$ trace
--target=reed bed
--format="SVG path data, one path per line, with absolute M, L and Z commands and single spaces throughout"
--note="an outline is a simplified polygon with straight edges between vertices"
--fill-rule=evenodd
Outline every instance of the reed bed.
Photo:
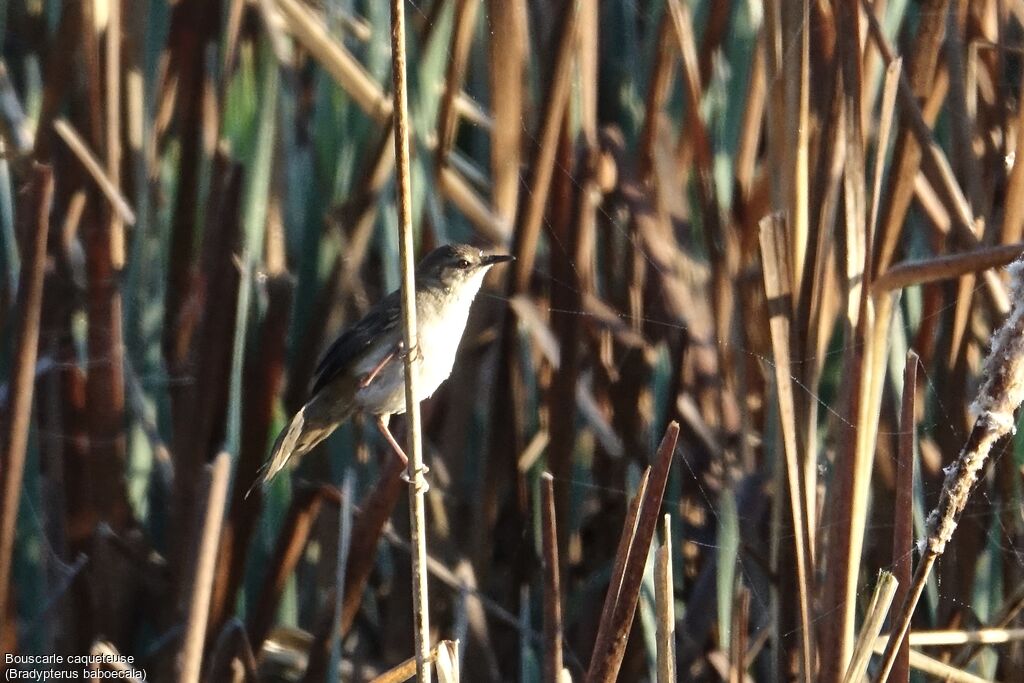
M 1024 234 L 1024 5 L 1017 0 L 746 2 L 723 0 L 423 0 L 404 2 L 408 121 L 394 101 L 390 4 L 365 0 L 26 0 L 0 3 L 0 649 L 4 670 L 54 668 L 26 657 L 94 655 L 94 665 L 159 681 L 405 681 L 656 681 L 1016 680 L 1024 667 L 1024 439 L 1015 435 L 1021 382 L 1021 307 Z M 400 254 L 458 240 L 516 256 L 491 275 L 474 307 L 452 378 L 421 407 L 422 458 L 430 468 L 421 534 L 410 518 L 402 472 L 370 425 L 354 419 L 266 490 L 244 497 L 279 429 L 305 399 L 319 355 L 335 335 L 401 282 Z M 396 129 L 410 153 L 396 157 Z

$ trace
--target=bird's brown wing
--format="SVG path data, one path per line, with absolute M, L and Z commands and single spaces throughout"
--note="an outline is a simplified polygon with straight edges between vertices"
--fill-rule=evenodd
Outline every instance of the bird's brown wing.
M 401 311 L 399 292 L 394 291 L 373 307 L 369 313 L 353 326 L 342 333 L 331 345 L 325 353 L 317 368 L 312 392 L 314 396 L 326 385 L 367 353 L 376 339 L 387 336 L 398 328 Z

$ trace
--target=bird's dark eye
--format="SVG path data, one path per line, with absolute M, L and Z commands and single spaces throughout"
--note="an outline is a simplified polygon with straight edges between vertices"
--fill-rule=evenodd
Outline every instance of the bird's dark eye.
M 463 269 L 468 269 L 471 265 L 469 261 L 465 259 L 460 259 L 456 264 L 458 268 Z

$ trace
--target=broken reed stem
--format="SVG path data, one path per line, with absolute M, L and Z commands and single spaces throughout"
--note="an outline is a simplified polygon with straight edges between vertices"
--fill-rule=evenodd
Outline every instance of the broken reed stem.
M 17 319 L 17 334 L 12 361 L 8 418 L 4 427 L 0 465 L 0 478 L 2 482 L 2 503 L 0 507 L 0 621 L 6 620 L 10 609 L 11 567 L 18 509 L 29 433 L 37 361 L 50 206 L 53 190 L 53 178 L 50 166 L 34 165 L 28 190 L 16 216 L 27 224 L 21 234 L 30 240 L 23 252 L 15 315 Z
M 121 18 L 121 2 L 110 2 L 108 6 L 105 61 L 106 80 L 105 95 L 106 123 L 105 143 L 106 151 L 106 174 L 115 188 L 121 188 L 121 171 L 122 155 L 120 134 L 121 130 L 121 46 L 122 39 Z M 111 264 L 116 271 L 123 268 L 125 259 L 124 225 L 117 211 L 111 211 L 110 219 Z
M 53 125 L 54 130 L 58 134 L 96 183 L 98 187 L 113 209 L 123 222 L 129 225 L 134 225 L 136 220 L 134 212 L 118 186 L 106 173 L 97 159 L 86 143 L 71 124 L 61 117 Z
M 657 650 L 657 683 L 673 683 L 677 680 L 675 669 L 675 622 L 673 576 L 672 569 L 671 515 L 666 513 L 663 517 L 663 542 L 656 552 L 655 565 L 655 596 L 657 620 L 656 634 Z
M 560 584 L 560 569 L 555 512 L 554 477 L 546 471 L 541 478 L 541 498 L 543 562 L 545 595 L 543 624 L 545 649 L 543 670 L 545 683 L 558 683 L 563 666 L 562 645 L 562 622 Z
M 205 505 L 195 549 L 196 554 L 187 605 L 188 610 L 178 668 L 178 683 L 199 683 L 204 646 L 206 639 L 210 600 L 225 509 L 231 468 L 231 457 L 223 450 L 207 468 L 204 474 Z
M 398 665 L 373 679 L 368 683 L 403 683 L 411 679 L 414 675 L 416 671 L 416 662 L 414 658 L 409 658 Z M 435 661 L 438 657 L 439 653 L 442 649 L 446 649 L 450 651 L 457 650 L 457 642 L 444 640 L 431 650 L 429 657 L 431 661 Z
M 400 234 L 399 245 L 402 278 L 401 291 L 403 322 L 405 393 L 406 402 L 410 524 L 412 539 L 412 578 L 417 679 L 422 683 L 429 683 L 431 679 L 427 582 L 425 503 L 424 499 L 427 486 L 423 469 L 420 418 L 413 364 L 418 353 L 413 252 L 412 202 L 406 69 L 404 0 L 391 0 L 391 26 L 394 126 Z
M 899 583 L 894 574 L 884 570 L 879 572 L 878 579 L 860 632 L 854 648 L 854 651 L 842 683 L 855 683 L 862 680 L 867 669 L 872 653 L 875 640 L 880 632 L 887 616 Z
M 625 553 L 624 558 L 617 557 L 598 634 L 590 664 L 584 679 L 588 683 L 611 683 L 618 678 L 636 608 L 649 550 L 654 535 L 679 432 L 679 424 L 672 420 L 667 427 L 651 468 L 649 481 L 638 496 L 640 500 L 635 520 L 627 519 L 619 546 L 619 553 Z M 609 611 L 607 601 L 614 596 L 614 606 Z M 620 560 L 622 569 L 619 575 Z
M 917 370 L 921 360 L 914 350 L 908 350 L 905 363 L 897 458 L 895 505 L 892 546 L 893 560 L 892 572 L 899 584 L 894 600 L 898 604 L 902 604 L 909 589 L 912 578 L 912 553 L 907 551 L 913 547 L 913 478 L 916 435 L 916 416 Z M 909 645 L 905 643 L 898 649 L 893 674 L 898 682 L 909 680 Z
M 640 508 L 646 494 L 651 468 L 647 467 L 642 475 L 633 498 L 630 502 L 619 541 L 601 614 L 593 652 L 603 652 L 610 648 L 612 636 L 611 629 L 613 616 L 622 588 L 623 578 L 632 543 L 635 535 Z
M 951 538 L 974 485 L 994 444 L 1002 438 L 1015 432 L 1014 413 L 1024 399 L 1024 259 L 1019 259 L 1009 267 L 1012 308 L 1006 320 L 993 336 L 990 350 L 982 371 L 983 382 L 971 410 L 977 416 L 972 430 L 957 460 L 945 469 L 946 476 L 938 504 L 928 517 L 923 557 L 915 575 L 913 584 L 902 606 L 884 653 L 882 666 L 875 681 L 885 681 L 895 662 L 897 650 L 909 629 L 910 621 L 931 569 Z
M 743 683 L 746 679 L 745 673 L 750 664 L 751 659 L 749 654 L 751 650 L 748 646 L 748 637 L 747 632 L 749 627 L 751 594 L 750 590 L 740 586 L 735 595 L 730 633 L 730 655 L 728 683 Z
M 871 283 L 871 289 L 874 294 L 926 283 L 955 278 L 968 273 L 977 273 L 991 268 L 1004 266 L 1019 257 L 1024 249 L 1024 244 L 1018 242 L 1013 244 L 981 247 L 962 252 L 953 253 L 922 260 L 905 261 L 891 267 Z

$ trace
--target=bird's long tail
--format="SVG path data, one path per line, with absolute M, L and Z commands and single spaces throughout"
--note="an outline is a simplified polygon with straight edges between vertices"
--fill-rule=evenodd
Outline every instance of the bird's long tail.
M 246 499 L 258 487 L 265 487 L 286 465 L 292 459 L 296 460 L 312 449 L 335 430 L 347 414 L 325 415 L 316 397 L 301 408 L 285 428 L 278 435 L 270 456 L 257 472 L 257 478 L 246 494 Z

